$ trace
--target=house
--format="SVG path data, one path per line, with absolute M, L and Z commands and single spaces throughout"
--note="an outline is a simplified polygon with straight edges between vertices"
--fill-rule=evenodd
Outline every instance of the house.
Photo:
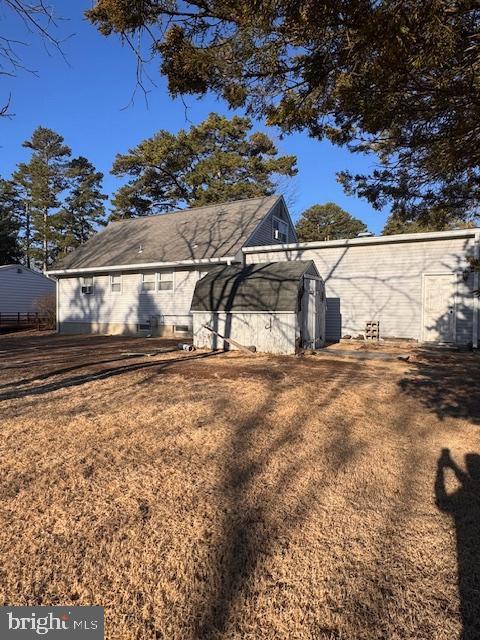
M 191 302 L 196 283 L 213 267 L 243 262 L 243 247 L 267 244 L 296 242 L 297 237 L 283 197 L 271 196 L 195 208 L 161 215 L 114 222 L 69 255 L 48 273 L 57 278 L 58 303 L 57 308 L 58 330 L 62 333 L 99 333 L 118 334 L 191 335 L 192 327 Z
M 113 223 L 74 252 L 49 273 L 57 278 L 58 330 L 63 333 L 115 333 L 171 335 L 191 335 L 193 327 L 191 305 L 196 283 L 212 269 L 219 266 L 304 261 L 313 261 L 326 286 L 326 339 L 336 340 L 345 335 L 355 336 L 364 332 L 367 322 L 379 322 L 381 336 L 479 346 L 479 299 L 473 292 L 479 288 L 479 274 L 469 267 L 468 257 L 480 257 L 480 229 L 464 229 L 452 231 L 299 243 L 283 198 L 272 196 L 203 207 L 166 214 Z
M 39 299 L 49 295 L 55 294 L 56 286 L 55 281 L 41 273 L 32 270 L 22 265 L 16 264 L 0 265 L 0 313 L 10 314 L 27 313 L 31 313 L 37 311 L 36 301 Z
M 245 345 L 255 345 L 257 351 L 280 354 L 294 354 L 300 348 L 319 348 L 325 345 L 325 294 L 324 285 L 313 261 L 287 261 L 283 262 L 242 265 L 220 266 L 211 270 L 197 282 L 191 306 L 193 318 L 193 333 L 194 345 L 201 348 L 222 349 L 236 348 L 235 343 L 231 344 L 222 338 L 234 337 L 235 341 Z
M 408 234 L 317 242 L 292 243 L 288 245 L 245 247 L 243 251 L 246 264 L 279 261 L 313 260 L 325 283 L 327 300 L 327 340 L 334 341 L 345 335 L 356 336 L 365 332 L 366 323 L 372 321 L 380 322 L 380 336 L 392 338 L 405 338 L 428 342 L 438 342 L 478 346 L 479 334 L 479 299 L 474 292 L 480 289 L 479 273 L 471 269 L 468 257 L 480 257 L 480 229 L 461 229 L 442 232 Z

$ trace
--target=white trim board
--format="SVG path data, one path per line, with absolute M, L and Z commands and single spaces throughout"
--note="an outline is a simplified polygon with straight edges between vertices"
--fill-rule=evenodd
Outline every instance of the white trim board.
M 186 266 L 226 264 L 228 265 L 235 261 L 235 256 L 227 256 L 227 257 L 190 260 L 171 262 L 143 263 L 119 265 L 114 265 L 91 267 L 81 267 L 70 269 L 55 269 L 47 272 L 48 274 L 57 276 L 62 275 L 73 275 L 87 273 L 97 273 L 99 274 L 113 272 L 111 271 L 119 272 L 143 270 L 164 269 Z
M 400 243 L 432 241 L 459 238 L 474 238 L 480 229 L 468 229 L 448 231 L 410 234 L 400 234 L 388 236 L 378 236 L 338 240 L 307 242 L 301 242 L 285 244 L 252 246 L 250 247 L 243 247 L 242 251 L 244 254 L 265 252 L 271 252 L 293 250 L 291 251 L 320 248 L 341 247 L 364 245 L 391 244 Z

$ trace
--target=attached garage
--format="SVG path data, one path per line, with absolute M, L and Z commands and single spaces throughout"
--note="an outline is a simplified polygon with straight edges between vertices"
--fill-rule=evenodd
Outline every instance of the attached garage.
M 245 266 L 229 266 L 215 268 L 197 282 L 192 301 L 194 344 L 197 348 L 220 349 L 226 350 L 236 347 L 222 338 L 231 339 L 243 345 L 255 346 L 258 352 L 281 354 L 294 354 L 299 348 L 314 349 L 325 345 L 325 290 L 323 281 L 318 272 L 313 261 L 296 261 L 253 264 Z

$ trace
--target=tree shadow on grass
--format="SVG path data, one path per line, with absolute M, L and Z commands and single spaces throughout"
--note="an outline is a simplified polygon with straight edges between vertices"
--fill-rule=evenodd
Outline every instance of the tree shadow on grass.
M 477 391 L 480 383 L 480 354 L 451 353 L 425 349 L 419 351 L 418 356 L 412 363 L 411 368 L 407 374 L 400 382 L 401 389 L 409 395 L 417 399 L 425 406 L 436 414 L 440 420 L 450 417 L 467 419 L 478 425 L 480 424 L 480 395 Z
M 22 398 L 33 395 L 40 395 L 63 389 L 82 385 L 94 381 L 102 380 L 113 377 L 146 369 L 156 368 L 157 373 L 160 373 L 174 365 L 180 364 L 194 360 L 202 359 L 222 354 L 219 352 L 210 352 L 206 353 L 196 354 L 192 356 L 183 356 L 163 361 L 145 362 L 106 368 L 96 372 L 66 378 L 53 382 L 38 386 L 0 393 L 0 401 Z
M 273 428 L 269 422 L 270 415 L 280 403 L 284 402 L 282 384 L 273 381 L 264 400 L 242 419 L 235 419 L 235 409 L 228 398 L 220 399 L 217 410 L 223 414 L 233 416 L 231 434 L 224 453 L 224 468 L 218 491 L 224 516 L 219 537 L 213 546 L 214 562 L 208 584 L 212 585 L 205 604 L 200 604 L 194 614 L 193 637 L 197 640 L 208 640 L 224 636 L 239 604 L 243 600 L 255 601 L 254 577 L 261 564 L 286 546 L 289 535 L 304 522 L 312 508 L 320 499 L 323 481 L 308 474 L 321 458 L 336 470 L 341 469 L 362 451 L 352 442 L 349 423 L 340 421 L 329 443 L 321 442 L 315 451 L 304 443 L 308 420 L 312 419 L 312 406 L 306 403 L 302 409 L 296 411 L 285 425 Z M 362 365 L 355 364 L 337 377 L 333 384 L 324 389 L 322 400 L 315 403 L 314 411 L 321 417 L 322 410 L 351 385 L 358 384 L 363 374 Z
M 466 471 L 460 468 L 452 458 L 448 449 L 443 449 L 438 461 L 435 488 L 436 503 L 438 508 L 451 516 L 455 524 L 457 551 L 458 577 L 458 584 L 460 603 L 460 610 L 463 626 L 460 640 L 478 640 L 480 636 L 480 454 L 470 453 L 465 456 Z M 458 489 L 452 493 L 447 493 L 445 473 L 447 469 L 451 469 L 458 483 Z

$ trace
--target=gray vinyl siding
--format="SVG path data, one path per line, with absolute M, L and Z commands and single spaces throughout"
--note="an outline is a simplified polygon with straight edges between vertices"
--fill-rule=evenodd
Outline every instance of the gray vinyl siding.
M 54 280 L 48 278 L 43 275 L 32 271 L 24 267 L 15 265 L 11 267 L 0 268 L 0 313 L 37 312 L 36 300 L 47 295 L 55 293 L 56 284 Z M 21 269 L 21 273 L 17 273 L 17 269 Z
M 106 333 L 128 333 L 136 331 L 137 324 L 144 323 L 152 316 L 158 318 L 159 324 L 167 325 L 186 324 L 191 325 L 190 306 L 196 282 L 207 271 L 195 269 L 176 269 L 174 273 L 174 291 L 151 291 L 145 292 L 141 290 L 142 274 L 149 272 L 122 272 L 122 292 L 114 292 L 110 291 L 110 274 L 94 274 L 94 294 L 82 294 L 81 289 L 83 276 L 61 277 L 59 281 L 58 318 L 60 332 L 67 332 L 71 328 L 78 328 L 78 324 L 83 324 L 86 331 L 90 328 L 93 332 Z M 173 271 L 166 269 L 162 271 Z
M 245 245 L 246 246 L 255 246 L 270 245 L 278 243 L 278 240 L 275 240 L 273 234 L 273 217 L 277 217 L 287 223 L 289 228 L 288 235 L 289 237 L 288 242 L 296 242 L 297 238 L 294 226 L 292 224 L 285 206 L 283 200 L 279 200 L 272 209 L 265 217 L 254 232 Z
M 349 334 L 354 336 L 364 331 L 366 320 L 380 320 L 381 336 L 421 339 L 422 331 L 423 273 L 456 273 L 457 279 L 455 300 L 456 312 L 456 341 L 462 343 L 470 343 L 472 339 L 473 305 L 473 275 L 464 282 L 463 271 L 467 266 L 466 256 L 473 251 L 474 237 L 435 240 L 381 243 L 373 244 L 263 251 L 246 254 L 246 263 L 286 260 L 314 260 L 318 271 L 325 281 L 327 302 L 327 339 L 336 340 L 343 335 Z

